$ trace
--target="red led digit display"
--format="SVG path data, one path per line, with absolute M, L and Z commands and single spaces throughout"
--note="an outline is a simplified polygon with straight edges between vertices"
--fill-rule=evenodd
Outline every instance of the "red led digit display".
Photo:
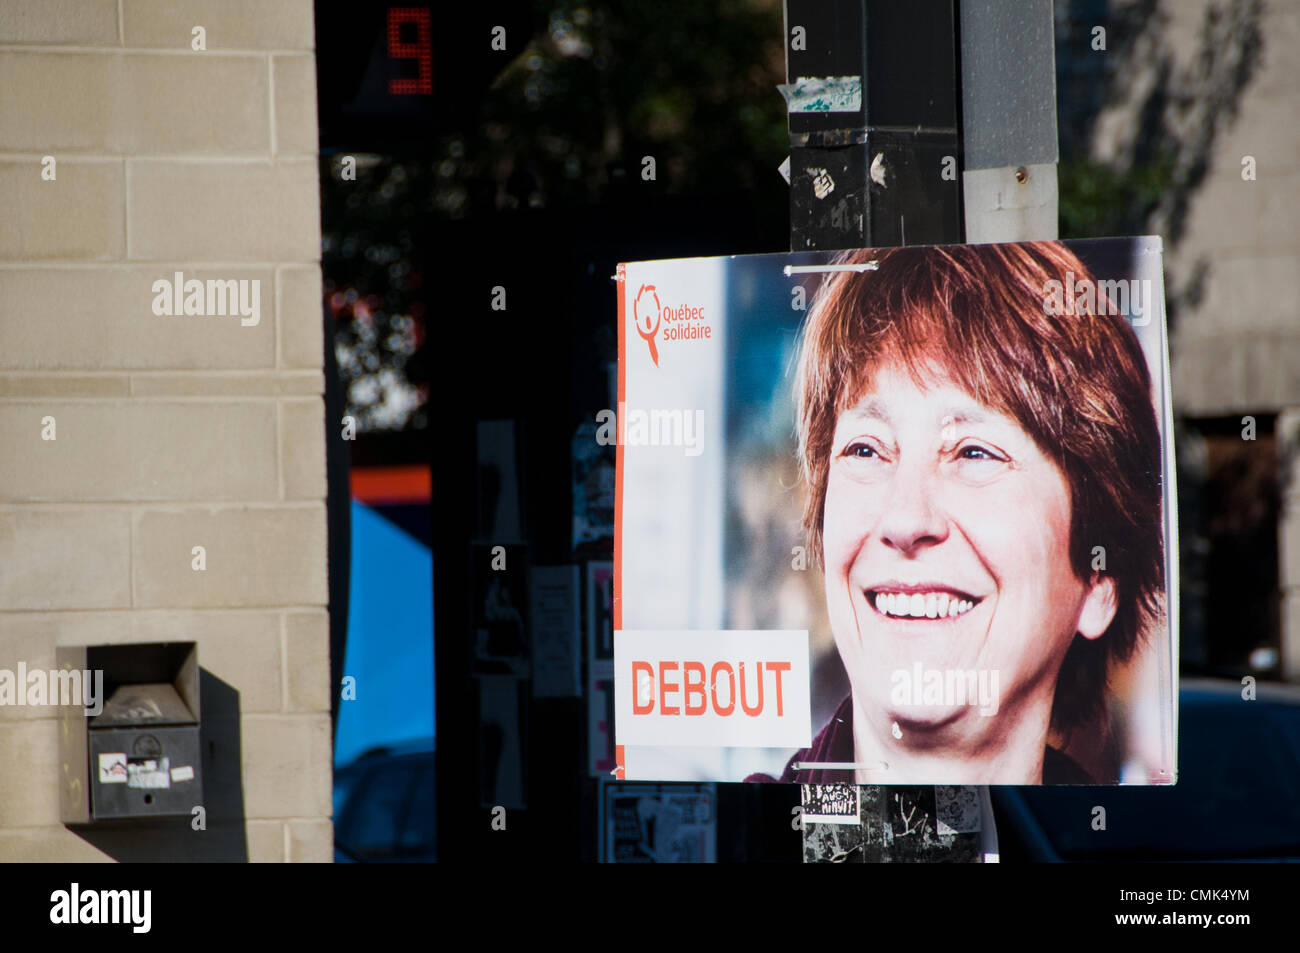
M 431 94 L 433 90 L 431 43 L 431 14 L 427 7 L 396 7 L 388 9 L 387 24 L 387 46 L 389 59 L 415 59 L 418 63 L 418 78 L 395 78 L 389 80 L 389 92 L 394 95 Z M 416 23 L 417 37 L 415 42 L 404 42 L 401 38 L 401 26 L 408 23 Z

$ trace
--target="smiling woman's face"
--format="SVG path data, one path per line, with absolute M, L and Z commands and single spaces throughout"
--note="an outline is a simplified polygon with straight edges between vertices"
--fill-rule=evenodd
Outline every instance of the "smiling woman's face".
M 876 724 L 899 723 L 906 731 L 960 724 L 984 736 L 999 718 L 980 718 L 978 705 L 900 703 L 893 691 L 896 672 L 961 670 L 983 672 L 988 684 L 998 685 L 998 712 L 1011 717 L 1027 703 L 1045 702 L 1049 709 L 1059 666 L 1076 631 L 1092 639 L 1102 634 L 1113 615 L 1113 588 L 1106 582 L 1091 584 L 1076 577 L 1070 563 L 1070 493 L 1063 474 L 1015 420 L 978 403 L 968 393 L 936 375 L 919 387 L 903 367 L 883 364 L 860 401 L 838 415 L 831 446 L 824 511 L 823 540 L 829 619 L 859 707 Z

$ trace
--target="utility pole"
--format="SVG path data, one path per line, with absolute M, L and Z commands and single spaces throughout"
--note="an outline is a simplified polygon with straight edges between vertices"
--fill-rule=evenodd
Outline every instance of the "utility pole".
M 792 251 L 1056 238 L 1056 141 L 1052 0 L 785 0 L 786 86 L 790 141 L 789 178 Z M 997 857 L 996 835 L 987 787 L 981 787 L 981 848 L 987 861 Z M 924 787 L 891 785 L 886 792 L 916 798 Z M 924 860 L 947 860 L 938 850 Z
M 787 83 L 784 88 L 789 114 L 792 251 L 962 242 L 960 100 L 957 82 L 957 13 L 953 0 L 915 0 L 906 4 L 880 0 L 786 0 Z

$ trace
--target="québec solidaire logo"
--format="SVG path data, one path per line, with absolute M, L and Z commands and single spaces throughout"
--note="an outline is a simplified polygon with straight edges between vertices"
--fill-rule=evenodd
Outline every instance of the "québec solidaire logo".
M 641 284 L 634 301 L 634 322 L 638 333 L 647 343 L 650 355 L 655 367 L 659 367 L 659 354 L 656 340 L 662 328 L 664 341 L 711 340 L 711 327 L 704 318 L 703 308 L 680 305 L 676 307 L 662 305 L 655 285 Z

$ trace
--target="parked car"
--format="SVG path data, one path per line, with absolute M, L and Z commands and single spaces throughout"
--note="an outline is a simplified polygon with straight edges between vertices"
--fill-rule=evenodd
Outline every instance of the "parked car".
M 419 743 L 407 746 L 371 749 L 334 773 L 335 862 L 434 862 L 437 858 L 435 763 L 435 750 L 432 743 Z
M 991 787 L 1002 862 L 1122 861 L 1300 861 L 1300 717 L 1300 687 L 1259 682 L 1255 700 L 1243 700 L 1240 681 L 1183 678 L 1180 690 L 1177 784 L 1157 787 Z M 1105 830 L 1093 829 L 1095 806 L 1105 807 Z

